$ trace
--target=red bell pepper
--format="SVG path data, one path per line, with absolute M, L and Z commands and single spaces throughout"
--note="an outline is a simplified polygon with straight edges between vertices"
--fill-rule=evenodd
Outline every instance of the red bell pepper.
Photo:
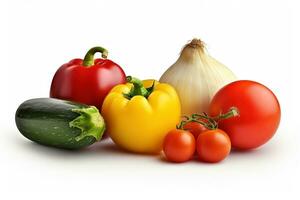
M 108 93 L 115 85 L 120 84 L 126 83 L 126 76 L 124 72 L 120 66 L 107 58 L 108 54 L 107 50 L 101 47 L 94 47 L 89 50 L 83 59 L 74 59 L 67 63 L 61 66 L 56 72 L 53 78 L 50 91 L 50 97 L 74 101 L 90 105 L 95 105 L 100 111 L 105 97 Z M 94 54 L 98 52 L 101 53 L 103 59 L 94 59 Z

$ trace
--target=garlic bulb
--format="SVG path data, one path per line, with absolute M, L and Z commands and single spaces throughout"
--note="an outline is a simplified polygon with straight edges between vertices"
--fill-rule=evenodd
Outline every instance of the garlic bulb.
M 179 96 L 181 103 L 183 115 L 189 115 L 195 113 L 207 112 L 210 101 L 215 93 L 223 86 L 237 79 L 231 70 L 213 58 L 207 53 L 203 42 L 198 39 L 193 39 L 192 41 L 184 46 L 178 59 L 160 78 L 160 82 L 170 83 L 176 90 Z

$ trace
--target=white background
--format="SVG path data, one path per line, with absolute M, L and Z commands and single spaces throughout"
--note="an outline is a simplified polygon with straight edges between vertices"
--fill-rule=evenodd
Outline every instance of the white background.
M 296 118 L 297 94 L 299 90 L 296 86 L 299 72 L 296 68 L 296 49 L 295 38 L 300 36 L 296 21 L 296 12 L 300 12 L 295 2 L 283 1 L 264 1 L 260 0 L 242 1 L 189 0 L 179 1 L 94 1 L 22 1 L 10 0 L 1 5 L 1 58 L 1 72 L 0 85 L 1 89 L 0 188 L 0 199 L 127 199 L 223 199 L 299 199 L 300 141 Z M 194 37 L 199 37 L 205 41 L 210 54 L 233 70 L 240 79 L 252 79 L 267 85 L 277 95 L 282 107 L 282 119 L 280 127 L 273 139 L 260 149 L 247 152 L 234 152 L 223 162 L 216 164 L 206 164 L 195 161 L 179 164 L 172 164 L 162 161 L 159 156 L 149 156 L 130 154 L 119 151 L 108 141 L 79 152 L 67 152 L 37 145 L 23 138 L 14 125 L 14 114 L 19 104 L 30 98 L 47 97 L 52 77 L 58 67 L 73 58 L 82 57 L 90 47 L 98 45 L 106 47 L 110 51 L 109 58 L 120 64 L 128 75 L 133 75 L 142 78 L 158 78 L 176 60 L 183 45 Z

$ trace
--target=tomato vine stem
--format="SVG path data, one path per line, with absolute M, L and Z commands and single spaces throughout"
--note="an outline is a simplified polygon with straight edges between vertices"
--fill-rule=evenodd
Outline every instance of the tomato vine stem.
M 234 117 L 239 116 L 239 112 L 237 108 L 235 107 L 231 107 L 228 112 L 223 114 L 224 113 L 220 113 L 218 116 L 214 117 L 209 116 L 208 114 L 204 112 L 201 114 L 195 113 L 190 116 L 183 116 L 184 120 L 183 119 L 177 127 L 177 129 L 184 129 L 184 126 L 189 123 L 191 122 L 195 122 L 200 124 L 206 127 L 207 129 L 212 130 L 217 129 L 218 127 L 218 123 L 221 119 L 222 120 Z

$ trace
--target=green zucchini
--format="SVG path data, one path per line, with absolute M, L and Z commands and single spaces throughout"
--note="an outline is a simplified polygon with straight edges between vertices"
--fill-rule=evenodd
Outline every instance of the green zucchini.
M 15 119 L 18 130 L 28 139 L 38 143 L 44 145 L 67 149 L 77 149 L 85 147 L 92 144 L 101 138 L 105 129 L 105 123 L 97 108 L 93 106 L 62 100 L 51 98 L 38 98 L 36 99 L 31 99 L 24 102 L 19 106 L 16 112 Z

